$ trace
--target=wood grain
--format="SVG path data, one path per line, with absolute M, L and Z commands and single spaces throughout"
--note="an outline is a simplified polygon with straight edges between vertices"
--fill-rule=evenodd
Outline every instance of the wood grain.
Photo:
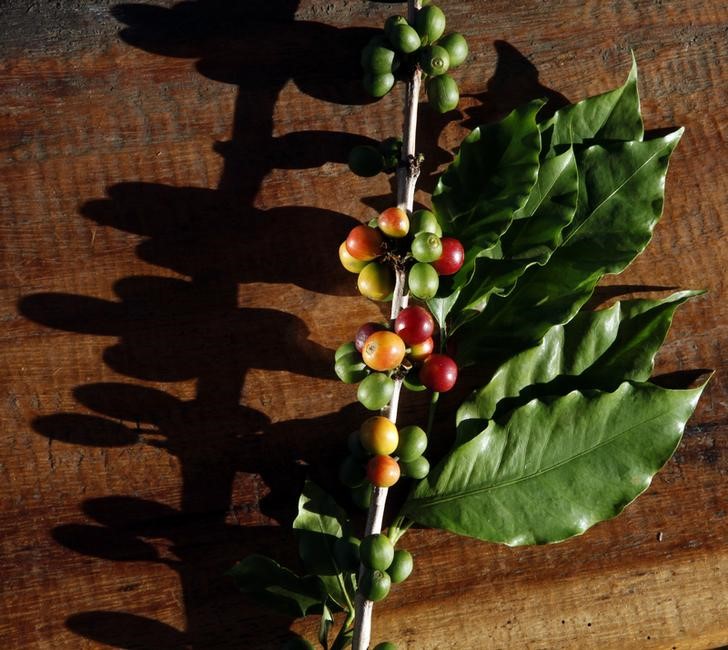
M 351 145 L 398 131 L 402 98 L 397 94 L 367 106 L 357 85 L 356 47 L 398 7 L 384 3 L 295 1 L 230 3 L 207 0 L 152 5 L 11 0 L 3 5 L 5 27 L 0 32 L 0 248 L 2 439 L 0 450 L 0 641 L 3 648 L 276 648 L 289 627 L 311 633 L 316 620 L 291 621 L 260 610 L 237 594 L 223 572 L 244 555 L 261 551 L 295 567 L 295 544 L 288 526 L 306 472 L 336 490 L 329 468 L 362 414 L 351 388 L 335 381 L 330 364 L 333 348 L 351 336 L 354 324 L 377 317 L 380 309 L 355 294 L 351 277 L 339 268 L 335 249 L 351 226 L 388 204 L 391 187 L 386 178 L 356 179 L 343 164 Z M 715 648 L 728 643 L 727 356 L 726 139 L 728 135 L 728 9 L 716 2 L 677 0 L 518 2 L 443 2 L 451 26 L 467 34 L 473 56 L 458 75 L 464 97 L 460 115 L 437 117 L 423 109 L 420 128 L 429 166 L 417 198 L 425 204 L 435 171 L 469 128 L 535 96 L 575 100 L 621 84 L 633 49 L 640 65 L 642 105 L 647 128 L 687 127 L 669 172 L 664 216 L 646 253 L 598 294 L 602 301 L 646 287 L 707 288 L 710 293 L 682 307 L 657 365 L 658 375 L 708 367 L 717 370 L 676 454 L 646 493 L 621 516 L 561 545 L 513 550 L 430 530 L 414 530 L 405 541 L 416 557 L 416 573 L 375 610 L 374 640 L 388 638 L 407 648 Z M 402 418 L 420 418 L 421 403 L 406 402 Z

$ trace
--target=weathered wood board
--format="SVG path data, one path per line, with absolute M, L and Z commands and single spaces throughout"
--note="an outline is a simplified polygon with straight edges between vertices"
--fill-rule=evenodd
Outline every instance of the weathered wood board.
M 379 315 L 379 308 L 356 294 L 350 276 L 340 269 L 335 250 L 351 226 L 389 203 L 389 180 L 354 178 L 343 161 L 353 143 L 398 134 L 401 94 L 367 106 L 359 89 L 356 45 L 401 6 L 372 1 L 164 2 L 156 5 L 10 0 L 3 4 L 0 32 L 0 319 L 0 436 L 0 645 L 4 648 L 276 648 L 289 627 L 310 633 L 315 620 L 292 622 L 256 608 L 237 594 L 224 573 L 238 558 L 259 551 L 295 565 L 295 545 L 288 526 L 306 471 L 329 483 L 346 435 L 362 415 L 352 388 L 334 380 L 331 352 L 359 323 Z M 728 5 L 704 0 L 443 1 L 451 26 L 467 34 L 473 55 L 460 74 L 463 111 L 438 118 L 423 108 L 420 131 L 429 166 L 417 198 L 426 203 L 434 171 L 471 125 L 495 117 L 533 96 L 575 100 L 617 86 L 628 73 L 631 48 L 638 59 L 643 110 L 647 128 L 687 127 L 668 174 L 665 214 L 647 251 L 600 295 L 604 298 L 645 289 L 706 288 L 710 293 L 682 307 L 658 363 L 657 374 L 705 368 L 716 370 L 676 456 L 625 514 L 559 546 L 509 549 L 430 530 L 413 530 L 406 543 L 416 557 L 416 572 L 375 613 L 374 639 L 388 638 L 407 648 L 639 648 L 706 649 L 728 644 L 728 486 L 727 269 Z M 403 416 L 414 418 L 421 405 L 406 401 Z

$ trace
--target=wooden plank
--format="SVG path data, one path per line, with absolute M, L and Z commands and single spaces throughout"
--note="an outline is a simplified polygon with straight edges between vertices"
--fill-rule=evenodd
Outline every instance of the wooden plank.
M 109 2 L 27 3 L 11 0 L 3 6 L 5 29 L 0 32 L 0 270 L 0 380 L 3 399 L 0 456 L 0 641 L 4 648 L 275 648 L 291 623 L 241 599 L 223 573 L 247 553 L 264 552 L 295 566 L 295 544 L 288 526 L 307 470 L 335 490 L 330 471 L 361 414 L 352 388 L 336 382 L 330 367 L 332 349 L 351 336 L 353 324 L 380 317 L 379 307 L 356 296 L 351 277 L 339 268 L 334 250 L 352 225 L 388 204 L 391 188 L 386 178 L 355 179 L 343 163 L 352 143 L 397 134 L 402 102 L 398 92 L 371 106 L 360 102 L 354 46 L 398 7 L 376 2 L 186 3 L 117 7 Z M 416 573 L 375 612 L 375 635 L 414 648 L 714 648 L 728 643 L 728 560 L 725 440 L 728 424 L 725 210 L 728 187 L 723 165 L 728 123 L 726 77 L 728 9 L 709 1 L 622 0 L 549 3 L 443 2 L 451 26 L 467 34 L 473 56 L 459 74 L 463 98 L 461 116 L 435 117 L 423 108 L 420 145 L 431 165 L 417 198 L 426 204 L 433 174 L 468 128 L 533 97 L 562 95 L 572 101 L 622 83 L 632 47 L 640 64 L 642 104 L 647 128 L 687 126 L 670 168 L 664 216 L 647 251 L 601 294 L 604 299 L 642 287 L 702 287 L 710 293 L 682 307 L 658 364 L 658 374 L 697 368 L 717 369 L 676 456 L 625 514 L 561 545 L 513 550 L 430 530 L 414 530 L 404 539 L 416 557 Z M 422 403 L 407 401 L 402 416 L 412 421 L 420 417 Z M 294 630 L 311 632 L 316 620 L 293 622 Z

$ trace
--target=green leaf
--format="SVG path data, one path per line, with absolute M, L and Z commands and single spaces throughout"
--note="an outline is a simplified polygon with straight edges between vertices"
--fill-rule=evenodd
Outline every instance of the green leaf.
M 314 576 L 301 577 L 269 558 L 261 555 L 251 555 L 237 564 L 228 572 L 242 592 L 250 596 L 259 604 L 265 605 L 281 613 L 295 618 L 322 611 L 323 601 L 326 597 L 324 587 L 319 579 Z
M 458 238 L 466 249 L 474 247 L 484 250 L 491 248 L 510 224 L 516 211 L 525 204 L 538 173 L 540 145 L 540 135 L 535 117 L 543 102 L 535 101 L 513 111 L 498 123 L 477 127 L 466 137 L 452 163 L 441 176 L 432 197 L 433 205 L 445 231 Z
M 507 423 L 491 421 L 481 433 L 455 449 L 419 484 L 404 506 L 404 513 L 418 523 L 512 546 L 556 542 L 582 533 L 597 522 L 613 517 L 648 487 L 653 476 L 671 456 L 679 442 L 684 426 L 694 409 L 702 389 L 670 390 L 646 383 L 636 384 L 626 382 L 613 393 L 593 392 L 586 394 L 575 391 L 547 403 L 533 400 L 513 411 Z
M 501 260 L 482 256 L 475 261 L 475 269 L 469 282 L 459 293 L 459 299 L 454 308 L 459 323 L 483 309 L 492 294 L 503 296 L 508 295 L 521 275 L 533 264 L 545 265 L 553 251 L 562 243 L 562 232 L 574 217 L 577 208 L 578 176 L 575 156 L 571 149 L 564 153 L 545 161 L 539 168 L 537 180 L 531 191 L 526 204 L 518 210 L 516 219 L 502 237 L 500 243 Z
M 619 302 L 606 309 L 580 313 L 567 324 L 551 327 L 539 344 L 512 357 L 498 368 L 489 382 L 461 406 L 457 413 L 458 443 L 466 440 L 474 430 L 477 434 L 485 426 L 481 421 L 493 418 L 498 419 L 511 410 L 535 398 L 568 394 L 573 390 L 597 389 L 611 391 L 624 381 L 646 381 L 651 375 L 655 356 L 669 329 L 676 309 L 688 299 L 703 292 L 697 291 L 682 291 L 660 300 L 641 299 Z
M 577 153 L 580 184 L 576 215 L 563 234 L 564 240 L 544 266 L 535 265 L 528 268 L 507 297 L 492 296 L 482 313 L 459 331 L 459 361 L 465 364 L 491 357 L 494 350 L 517 350 L 538 341 L 552 325 L 566 322 L 571 319 L 590 296 L 598 281 L 607 273 L 619 273 L 644 249 L 662 212 L 665 179 L 669 158 L 682 133 L 680 129 L 664 137 L 644 142 L 612 143 L 590 147 Z
M 541 124 L 543 144 L 541 157 L 548 158 L 565 147 L 591 140 L 603 141 L 608 140 L 622 141 L 641 140 L 644 133 L 637 83 L 637 65 L 633 54 L 631 70 L 624 85 L 619 88 L 560 109 L 552 117 Z
M 325 492 L 311 481 L 306 481 L 304 488 L 299 500 L 298 514 L 293 523 L 299 542 L 299 553 L 308 572 L 319 576 L 332 600 L 345 609 L 350 608 L 350 597 L 353 592 L 352 578 L 350 574 L 342 572 L 335 558 L 334 547 L 336 539 L 348 533 L 348 525 L 345 511 Z

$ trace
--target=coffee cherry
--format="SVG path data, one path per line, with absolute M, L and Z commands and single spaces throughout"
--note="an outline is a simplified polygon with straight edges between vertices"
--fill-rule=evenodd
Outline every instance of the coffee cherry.
M 365 567 L 382 571 L 386 571 L 392 563 L 394 556 L 394 548 L 388 537 L 382 533 L 370 534 L 362 539 L 360 547 L 360 558 L 361 562 Z
M 400 25 L 409 25 L 405 17 L 400 15 L 393 15 L 386 19 L 383 29 L 387 39 L 391 41 L 392 30 L 396 27 Z
M 353 228 L 348 235 L 345 243 L 347 252 L 356 259 L 362 261 L 371 261 L 382 254 L 383 238 L 381 233 L 377 230 L 365 225 L 358 225 Z
M 344 342 L 341 346 L 339 346 L 335 352 L 335 361 L 338 361 L 342 357 L 347 354 L 357 351 L 354 341 Z
M 308 641 L 298 636 L 287 639 L 281 647 L 281 650 L 314 650 L 314 646 Z
M 399 433 L 399 440 L 398 445 L 394 453 L 399 458 L 399 462 L 403 463 L 407 463 L 421 457 L 427 447 L 428 441 L 425 431 L 419 426 L 411 425 L 402 428 Z
M 433 262 L 441 257 L 442 253 L 442 246 L 441 239 L 434 233 L 423 232 L 416 235 L 412 243 L 411 248 L 412 254 L 418 262 L 424 262 L 428 263 Z
M 338 251 L 339 253 L 339 258 L 343 267 L 348 271 L 354 273 L 358 273 L 367 265 L 367 261 L 358 260 L 349 253 L 346 247 L 346 242 L 344 241 L 340 246 Z
M 386 235 L 393 238 L 400 238 L 404 237 L 408 234 L 410 225 L 408 216 L 406 212 L 400 208 L 396 207 L 391 207 L 383 211 L 379 216 L 377 220 L 377 224 L 380 230 Z
M 369 410 L 375 411 L 381 409 L 389 403 L 392 397 L 394 390 L 394 381 L 387 375 L 383 373 L 373 373 L 363 379 L 359 385 L 357 392 L 357 400 Z
M 411 346 L 410 350 L 407 356 L 411 361 L 418 362 L 424 361 L 427 358 L 434 352 L 434 339 L 431 337 L 420 343 Z
M 361 353 L 363 350 L 365 342 L 374 332 L 387 330 L 384 324 L 373 322 L 367 322 L 360 326 L 357 331 L 353 342 L 355 349 Z
M 394 49 L 405 54 L 409 54 L 414 52 L 420 48 L 421 42 L 420 38 L 416 30 L 408 24 L 398 23 L 390 31 L 388 38 Z
M 384 160 L 384 170 L 390 172 L 395 171 L 399 164 L 401 156 L 402 140 L 396 137 L 390 137 L 381 142 L 378 148 Z
M 407 550 L 398 550 L 394 552 L 392 561 L 387 571 L 393 584 L 401 583 L 409 577 L 413 569 L 413 557 Z
M 373 650 L 397 650 L 397 648 L 394 643 L 388 642 L 381 642 L 376 645 Z
M 452 77 L 446 74 L 442 74 L 429 79 L 426 84 L 426 90 L 429 103 L 438 113 L 445 113 L 456 108 L 459 101 L 459 91 L 456 83 Z
M 361 485 L 351 490 L 351 498 L 354 504 L 361 509 L 366 510 L 370 507 L 372 496 L 372 486 L 370 482 L 366 481 Z
M 428 5 L 418 11 L 415 18 L 415 28 L 422 40 L 423 45 L 431 44 L 438 40 L 444 32 L 446 25 L 446 19 L 445 15 L 441 9 L 434 5 Z
M 389 576 L 386 572 L 377 570 L 365 570 L 360 581 L 358 589 L 361 594 L 368 600 L 375 602 L 383 600 L 388 594 L 391 587 L 391 580 Z
M 371 177 L 381 172 L 383 169 L 384 162 L 382 154 L 374 147 L 369 145 L 359 145 L 352 148 L 348 157 L 348 165 L 351 171 L 357 175 L 363 177 Z
M 376 301 L 380 301 L 388 299 L 391 295 L 395 286 L 395 280 L 394 273 L 389 265 L 375 262 L 370 262 L 359 274 L 357 281 L 357 285 L 360 292 L 363 296 Z
M 396 425 L 387 418 L 382 416 L 373 416 L 364 421 L 360 429 L 360 438 L 363 448 L 369 452 L 380 456 L 385 457 L 392 453 L 397 447 L 399 439 L 398 433 Z
M 450 390 L 456 382 L 458 373 L 457 365 L 449 356 L 442 354 L 432 354 L 429 358 L 425 360 L 419 374 L 422 383 L 428 388 L 437 392 L 445 392 Z
M 452 33 L 445 36 L 438 41 L 438 45 L 446 49 L 448 52 L 450 60 L 450 67 L 453 68 L 461 64 L 466 58 L 468 54 L 468 46 L 465 38 L 460 33 Z
M 403 340 L 397 334 L 387 331 L 375 332 L 366 339 L 362 353 L 362 357 L 367 366 L 378 371 L 386 371 L 391 370 L 399 366 L 404 358 L 406 348 Z
M 435 215 L 430 210 L 422 209 L 414 212 L 411 219 L 411 232 L 416 235 L 422 232 L 428 232 L 433 233 L 439 237 L 442 237 L 442 229 Z
M 396 79 L 392 73 L 376 74 L 366 72 L 363 77 L 362 82 L 364 88 L 368 94 L 376 98 L 380 98 L 386 95 L 393 88 Z
M 370 373 L 358 352 L 354 351 L 349 353 L 344 354 L 335 361 L 334 369 L 337 376 L 342 382 L 349 384 L 357 383 L 363 380 Z
M 406 345 L 414 345 L 422 343 L 432 336 L 434 329 L 434 319 L 427 310 L 420 306 L 414 305 L 406 308 L 401 311 L 396 318 L 394 324 L 394 332 L 400 336 Z
M 463 247 L 459 240 L 445 236 L 442 240 L 442 255 L 436 261 L 432 262 L 432 265 L 440 276 L 449 276 L 454 274 L 462 267 L 464 262 L 465 252 Z
M 377 75 L 381 75 L 394 72 L 399 65 L 399 60 L 394 50 L 389 47 L 385 39 L 375 37 L 362 51 L 361 57 L 360 61 L 363 69 L 367 72 Z
M 428 475 L 430 468 L 429 462 L 423 455 L 411 461 L 401 463 L 401 471 L 403 475 L 415 479 L 423 479 Z
M 347 439 L 347 447 L 351 455 L 361 460 L 368 459 L 369 454 L 363 447 L 361 443 L 360 432 L 358 429 L 350 433 Z
M 435 296 L 439 287 L 439 277 L 433 267 L 429 264 L 418 262 L 412 266 L 409 272 L 408 281 L 411 293 L 419 299 L 426 300 Z
M 422 49 L 420 55 L 420 66 L 425 73 L 431 76 L 435 76 L 443 74 L 449 69 L 450 65 L 449 55 L 446 49 L 437 45 L 433 45 Z
M 363 464 L 361 460 L 350 455 L 344 458 L 339 468 L 339 479 L 343 485 L 352 488 L 359 486 L 366 480 L 366 472 Z
M 385 455 L 376 455 L 370 459 L 367 465 L 367 477 L 373 486 L 383 488 L 390 487 L 398 481 L 400 476 L 400 469 L 398 463 L 391 456 Z

